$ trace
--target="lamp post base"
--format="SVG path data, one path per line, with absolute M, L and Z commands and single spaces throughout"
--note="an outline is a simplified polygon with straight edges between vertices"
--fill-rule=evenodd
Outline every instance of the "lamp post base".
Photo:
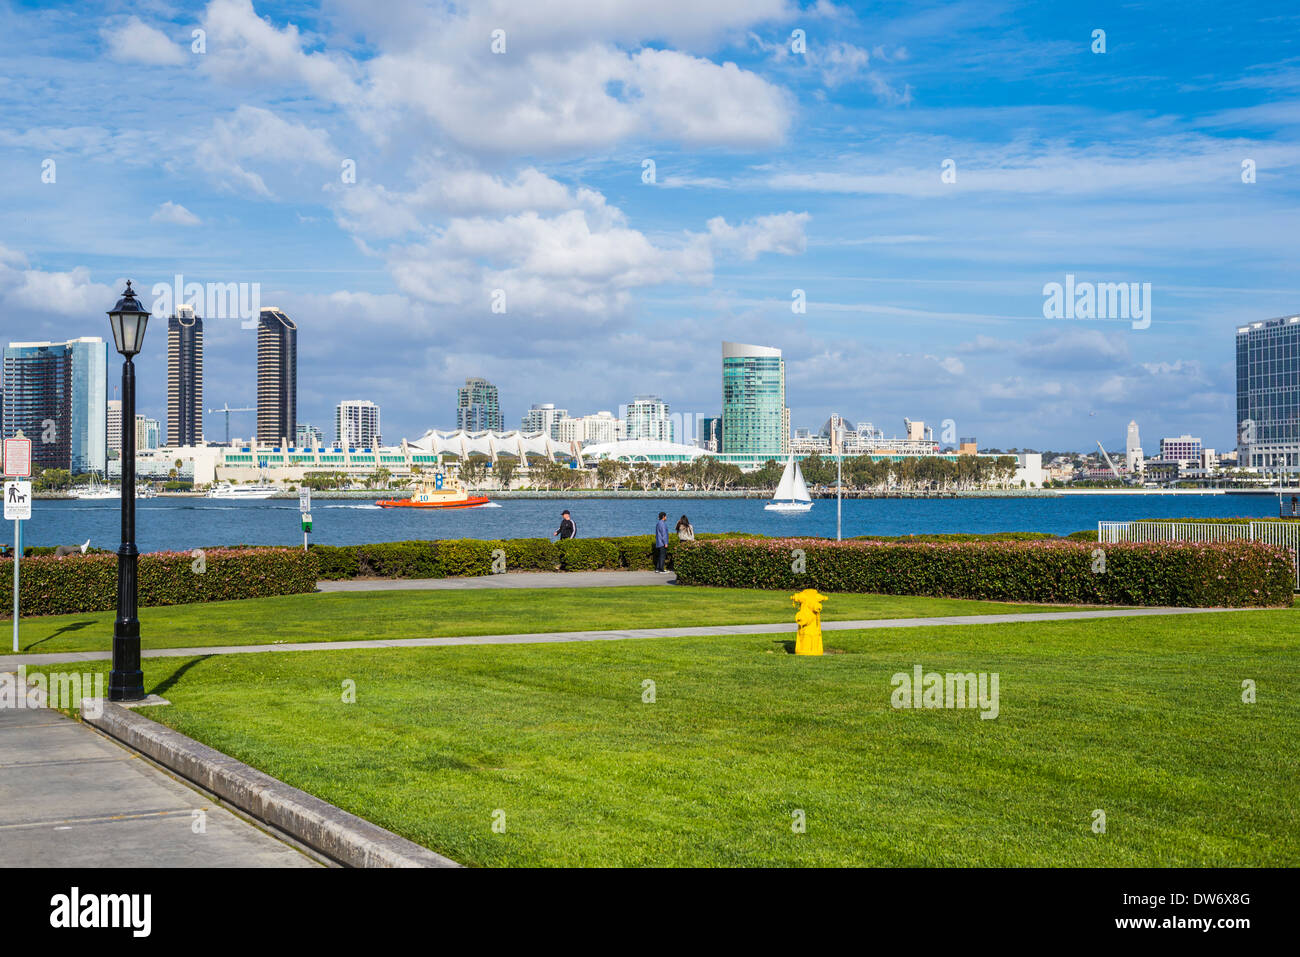
M 108 691 L 108 700 L 113 702 L 126 701 L 136 701 L 146 697 L 143 685 L 143 674 L 141 670 L 137 669 L 133 671 L 112 671 L 109 676 Z

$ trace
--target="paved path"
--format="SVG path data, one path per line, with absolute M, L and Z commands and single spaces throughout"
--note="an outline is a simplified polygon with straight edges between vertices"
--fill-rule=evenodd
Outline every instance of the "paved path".
M 310 867 L 319 865 L 301 852 L 262 831 L 169 776 L 130 751 L 58 712 L 42 708 L 0 708 L 0 858 L 7 867 Z M 195 810 L 204 811 L 204 833 L 195 833 Z
M 318 589 L 323 592 L 345 592 L 399 590 L 449 590 L 513 588 L 607 587 L 659 585 L 676 583 L 674 573 L 661 574 L 651 571 L 616 571 L 565 572 L 509 572 L 497 575 L 432 579 L 358 579 L 318 582 Z
M 149 658 L 273 652 L 316 651 L 468 645 L 542 643 L 757 634 L 794 634 L 795 626 L 789 622 L 729 625 L 713 625 L 688 627 L 461 636 L 201 647 L 143 650 L 142 657 Z M 974 615 L 919 618 L 823 621 L 823 631 L 859 630 L 1103 619 L 1107 618 L 1207 614 L 1258 609 L 1140 608 L 1056 612 Z M 0 657 L 0 672 L 13 671 L 22 663 L 30 667 L 53 663 L 109 660 L 111 651 L 85 651 Z

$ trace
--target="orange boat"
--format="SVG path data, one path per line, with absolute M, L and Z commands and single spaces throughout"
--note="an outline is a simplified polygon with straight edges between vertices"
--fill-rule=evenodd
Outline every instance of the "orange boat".
M 489 499 L 485 496 L 471 496 L 468 491 L 458 479 L 445 476 L 442 472 L 437 474 L 418 483 L 411 497 L 407 499 L 395 500 L 382 500 L 375 502 L 379 507 L 386 508 L 408 507 L 413 508 L 446 509 L 470 508 L 489 504 Z

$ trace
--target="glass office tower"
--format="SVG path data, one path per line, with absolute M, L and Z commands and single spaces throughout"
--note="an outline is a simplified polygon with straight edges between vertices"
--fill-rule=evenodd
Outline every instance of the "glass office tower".
M 785 400 L 785 376 L 784 361 L 779 349 L 729 342 L 722 342 L 722 452 L 727 453 L 756 454 L 776 456 L 790 452 L 789 415 Z
M 500 408 L 498 390 L 496 386 L 485 379 L 477 377 L 466 378 L 466 385 L 457 389 L 457 402 L 456 417 L 457 429 L 476 432 L 489 430 L 499 432 L 504 431 L 503 418 Z
M 1292 473 L 1300 472 L 1300 315 L 1251 323 L 1236 330 L 1237 371 L 1237 424 L 1239 465 Z
M 46 469 L 65 469 L 74 475 L 90 472 L 104 473 L 107 459 L 106 345 L 102 338 L 86 337 L 62 343 L 41 342 L 11 343 L 3 352 L 3 384 L 5 399 L 2 424 L 3 437 L 11 437 L 21 430 L 33 443 L 33 473 Z

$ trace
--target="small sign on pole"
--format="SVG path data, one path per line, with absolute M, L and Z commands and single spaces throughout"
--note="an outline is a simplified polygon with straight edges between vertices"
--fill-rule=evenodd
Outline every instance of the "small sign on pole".
M 20 433 L 15 437 L 4 439 L 4 471 L 6 476 L 27 478 L 31 476 L 31 460 L 32 442 Z
M 32 506 L 31 482 L 21 480 L 7 480 L 4 484 L 4 519 L 14 521 L 15 534 L 13 588 L 13 639 L 12 646 L 15 653 L 19 652 L 20 582 L 20 565 L 22 550 L 21 522 L 31 518 Z M 25 466 L 30 470 L 30 454 Z M 26 443 L 30 453 L 30 442 Z M 6 454 L 6 465 L 10 462 Z M 9 447 L 6 441 L 6 452 Z
M 31 482 L 20 480 L 7 480 L 4 487 L 4 520 L 26 520 L 31 518 L 32 509 Z
M 311 491 L 309 487 L 303 486 L 299 488 L 299 501 L 302 524 L 302 529 L 304 537 L 304 551 L 308 550 L 308 535 L 311 531 L 312 525 L 312 518 L 310 513 L 311 501 Z

